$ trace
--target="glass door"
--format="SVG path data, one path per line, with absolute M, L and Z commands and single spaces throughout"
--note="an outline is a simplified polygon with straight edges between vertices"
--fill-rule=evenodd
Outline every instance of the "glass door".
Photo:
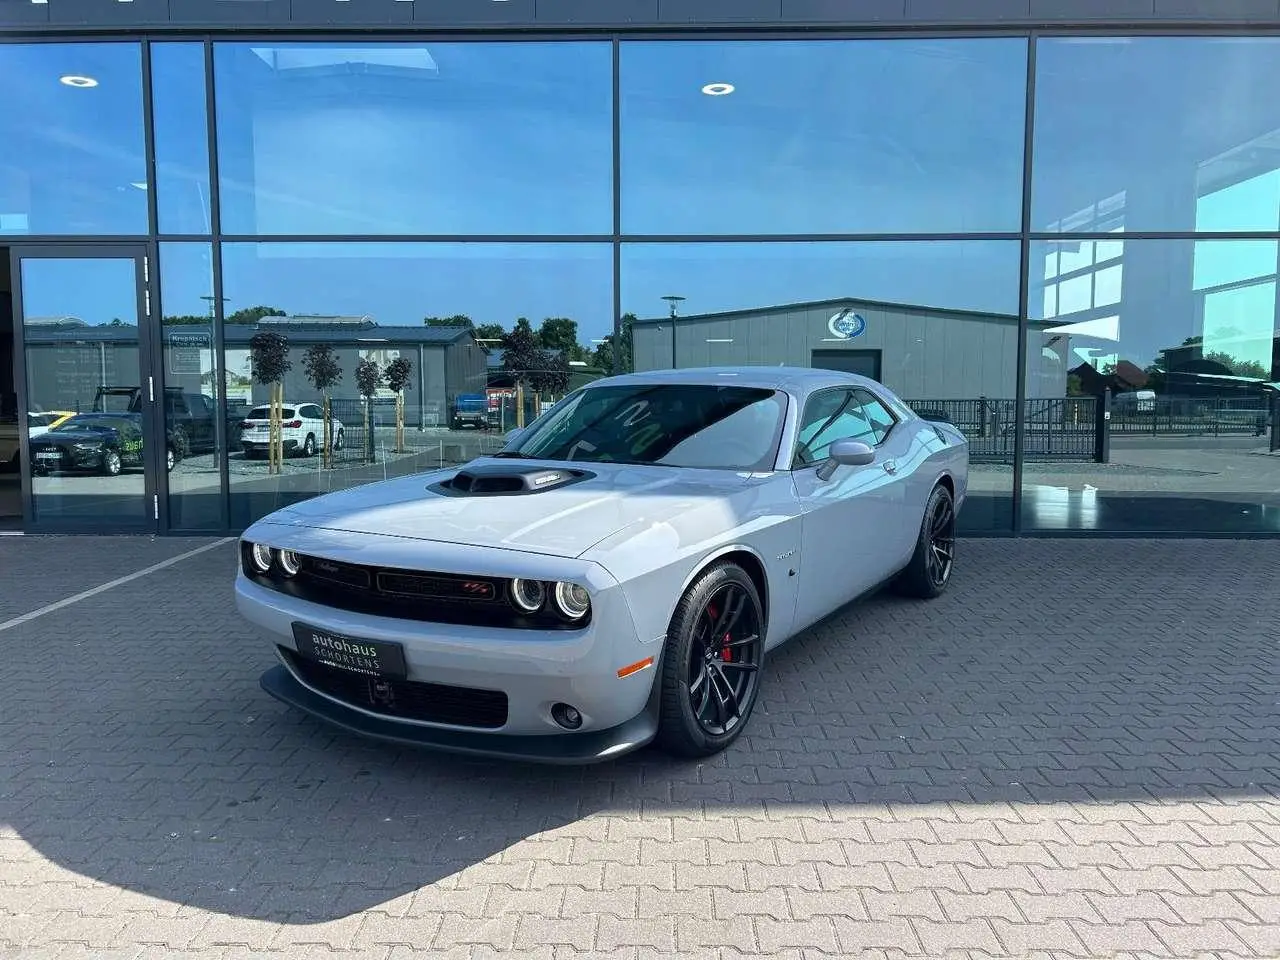
M 30 530 L 156 530 L 158 513 L 156 477 L 169 461 L 154 401 L 156 390 L 150 359 L 148 268 L 145 246 L 108 247 L 13 247 L 12 255 L 17 346 L 20 353 L 18 392 L 22 428 L 20 465 L 26 526 Z

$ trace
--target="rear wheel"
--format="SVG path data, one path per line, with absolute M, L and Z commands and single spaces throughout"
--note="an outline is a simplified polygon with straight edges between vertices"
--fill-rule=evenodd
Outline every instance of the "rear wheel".
M 699 577 L 680 601 L 669 629 L 661 676 L 661 715 L 657 740 L 664 749 L 682 757 L 705 757 L 725 749 L 743 732 L 758 696 L 764 647 L 762 606 L 755 584 L 740 566 L 727 562 L 715 565 Z
M 317 450 L 315 437 L 314 434 L 308 434 L 304 442 L 302 449 L 302 456 L 309 458 L 315 456 Z
M 956 551 L 956 516 L 953 497 L 945 485 L 939 484 L 932 492 L 927 502 L 914 553 L 908 565 L 899 576 L 897 586 L 900 592 L 917 598 L 930 599 L 940 595 L 947 588 L 954 566 Z

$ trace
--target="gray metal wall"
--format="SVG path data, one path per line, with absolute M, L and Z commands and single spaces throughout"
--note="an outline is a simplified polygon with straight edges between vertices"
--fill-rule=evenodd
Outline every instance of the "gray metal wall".
M 827 25 L 855 28 L 1074 25 L 1245 24 L 1280 25 L 1280 0 L 510 0 L 498 4 L 489 0 L 354 0 L 132 0 L 126 4 L 105 0 L 49 0 L 48 4 L 21 0 L 0 0 L 0 30 L 73 30 L 87 28 L 208 29 L 245 28 L 341 29 L 347 27 L 450 29 L 514 27 L 536 29 L 716 26 L 804 26 Z
M 891 389 L 905 397 L 942 399 L 1009 398 L 1016 397 L 1017 353 L 1017 322 L 1011 317 L 954 314 L 854 305 L 866 322 L 865 332 L 847 341 L 834 338 L 827 324 L 839 305 L 824 305 L 745 313 L 718 318 L 678 320 L 675 339 L 676 363 L 681 367 L 745 364 L 811 366 L 813 350 L 881 350 L 881 380 Z M 671 368 L 671 323 L 667 321 L 655 324 L 638 324 L 634 329 L 636 370 Z M 1057 378 L 1048 375 L 1028 377 L 1028 396 L 1063 396 L 1066 390 L 1065 373 Z

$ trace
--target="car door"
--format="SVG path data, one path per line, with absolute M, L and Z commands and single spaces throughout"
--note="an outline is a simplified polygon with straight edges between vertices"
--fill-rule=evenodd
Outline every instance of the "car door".
M 797 625 L 812 623 L 879 583 L 892 571 L 903 519 L 901 491 L 895 475 L 896 463 L 882 441 L 894 433 L 892 428 L 876 427 L 861 407 L 863 402 L 853 388 L 836 388 L 811 395 L 802 414 L 792 466 L 793 483 L 801 512 L 801 579 L 797 599 Z M 816 468 L 825 461 L 831 444 L 844 438 L 862 441 L 876 449 L 875 462 L 862 466 L 840 466 L 824 481 Z
M 919 508 L 913 511 L 909 485 L 916 469 L 929 453 L 928 449 L 919 444 L 915 432 L 893 413 L 893 408 L 871 389 L 855 388 L 854 395 L 872 431 L 877 452 L 877 462 L 892 479 L 882 492 L 888 503 L 888 508 L 900 518 L 893 528 L 885 531 L 886 561 L 895 570 L 907 562 L 915 547 L 922 513 Z

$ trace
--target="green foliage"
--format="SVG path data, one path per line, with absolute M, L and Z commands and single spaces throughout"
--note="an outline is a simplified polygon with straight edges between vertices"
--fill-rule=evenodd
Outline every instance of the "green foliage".
M 606 376 L 610 376 L 630 372 L 633 368 L 633 326 L 637 317 L 630 312 L 621 317 L 620 328 L 620 335 L 617 342 L 617 349 L 615 358 L 614 334 L 607 335 L 597 347 L 591 358 L 593 365 L 604 371 Z
M 250 340 L 251 367 L 255 381 L 260 384 L 270 384 L 282 381 L 286 372 L 292 368 L 292 364 L 288 357 L 289 348 L 287 338 L 280 334 L 272 331 L 259 331 Z
M 303 366 L 306 377 L 319 393 L 326 394 L 330 388 L 342 380 L 343 373 L 330 344 L 313 344 L 306 350 L 303 359 Z
M 578 343 L 578 323 L 570 318 L 544 318 L 538 332 L 538 337 L 541 347 L 546 350 L 559 350 L 570 360 L 586 359 L 584 350 Z
M 362 397 L 369 399 L 375 395 L 383 379 L 383 374 L 376 361 L 369 357 L 361 359 L 357 367 L 355 373 L 357 388 Z
M 465 327 L 470 328 L 474 327 L 473 322 L 469 316 L 459 314 L 446 317 L 440 317 L 430 316 L 424 318 L 424 325 L 431 327 Z
M 225 318 L 227 324 L 257 324 L 263 317 L 272 316 L 287 316 L 286 312 L 277 308 L 268 306 L 255 306 L 235 311 Z
M 477 339 L 484 340 L 494 340 L 499 341 L 506 336 L 506 331 L 503 325 L 499 323 L 486 323 L 475 326 L 475 335 Z
M 412 363 L 406 358 L 401 356 L 388 364 L 385 373 L 385 381 L 388 387 L 396 394 L 401 394 L 409 382 L 412 371 Z

